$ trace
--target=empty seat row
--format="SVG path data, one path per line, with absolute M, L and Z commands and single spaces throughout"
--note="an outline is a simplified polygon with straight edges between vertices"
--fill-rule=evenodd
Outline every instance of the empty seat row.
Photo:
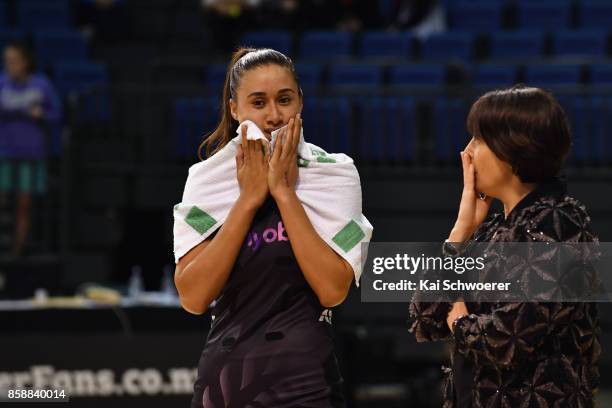
M 27 30 L 46 28 L 65 28 L 70 26 L 72 19 L 71 5 L 69 0 L 19 0 L 15 2 L 16 6 L 16 27 Z M 0 3 L 0 27 L 6 27 L 10 21 L 6 0 Z
M 542 31 L 534 31 L 526 30 L 514 32 L 494 32 L 488 38 L 489 46 L 488 56 L 492 59 L 517 58 L 536 58 L 545 54 L 545 46 L 547 37 Z M 550 55 L 561 56 L 604 57 L 608 52 L 608 35 L 606 31 L 592 30 L 558 31 L 553 34 L 550 39 Z
M 599 163 L 609 163 L 612 159 L 612 99 L 608 96 L 581 96 L 566 94 L 558 94 L 557 98 L 563 107 L 568 117 L 572 133 L 572 150 L 568 161 L 573 164 L 582 163 L 594 164 Z M 469 137 L 466 131 L 466 120 L 470 105 L 466 99 L 438 98 L 433 101 L 433 111 L 431 127 L 433 128 L 434 152 L 436 158 L 448 161 L 456 159 Z
M 419 160 L 423 154 L 432 154 L 431 159 L 446 162 L 458 161 L 459 153 L 470 139 L 465 124 L 472 98 L 441 97 L 416 99 L 412 97 L 383 97 L 357 98 L 345 96 L 331 97 L 307 97 L 305 101 L 303 115 L 309 125 L 304 134 L 307 140 L 332 152 L 345 152 L 364 162 L 395 163 Z M 612 159 L 612 98 L 606 97 L 562 96 L 558 97 L 568 114 L 573 131 L 574 141 L 571 162 L 606 162 Z M 180 98 L 175 104 L 173 137 L 176 156 L 184 158 L 194 158 L 200 143 L 215 127 L 219 119 L 219 101 L 214 98 Z
M 383 85 L 399 85 L 412 86 L 427 85 L 434 86 L 472 84 L 483 86 L 511 85 L 520 82 L 536 86 L 571 85 L 589 84 L 600 85 L 612 85 L 612 64 L 595 64 L 591 65 L 569 64 L 544 64 L 523 66 L 512 64 L 480 64 L 468 65 L 463 70 L 442 64 L 406 64 L 387 66 L 363 64 L 347 64 L 341 63 L 328 66 L 317 64 L 296 64 L 296 70 L 300 84 L 306 90 L 319 86 L 366 86 L 375 87 Z M 225 77 L 226 65 L 210 65 L 205 75 L 205 84 L 210 87 L 211 94 L 219 94 Z
M 100 122 L 109 121 L 111 114 L 111 101 L 108 88 L 109 84 L 108 70 L 105 64 L 96 63 L 87 61 L 66 61 L 55 63 L 52 68 L 52 74 L 53 82 L 61 96 L 66 99 L 78 96 L 77 109 L 74 119 L 81 122 L 86 121 L 95 121 Z
M 356 105 L 359 115 L 351 116 L 351 105 L 348 97 L 307 97 L 302 114 L 309 119 L 308 141 L 332 152 L 346 152 L 358 150 L 360 157 L 373 160 L 385 160 L 385 151 L 393 151 L 396 160 L 409 160 L 413 155 L 414 117 L 414 107 L 411 98 L 375 98 L 359 100 Z M 218 124 L 220 101 L 216 98 L 201 98 L 181 98 L 176 101 L 174 114 L 175 132 L 175 152 L 180 157 L 194 157 L 200 143 Z M 355 131 L 363 136 L 361 145 L 352 146 L 350 140 L 350 134 Z M 352 118 L 367 118 L 376 119 L 355 123 Z M 365 136 L 370 134 L 377 135 L 384 132 L 374 139 Z M 412 135 L 404 141 L 407 135 Z
M 315 31 L 305 31 L 299 39 L 300 56 L 306 58 L 320 58 L 349 57 L 352 53 L 354 39 L 352 34 L 346 32 L 330 31 Z M 414 36 L 407 32 L 368 31 L 361 35 L 357 45 L 357 54 L 364 57 L 383 57 L 390 56 L 409 57 L 413 51 Z M 293 55 L 293 45 L 294 41 L 293 34 L 287 31 L 279 30 L 248 31 L 242 38 L 242 44 L 257 47 L 270 47 L 289 55 Z
M 403 58 L 444 59 L 455 58 L 465 60 L 476 58 L 520 58 L 541 57 L 546 55 L 561 56 L 582 56 L 603 57 L 609 53 L 609 33 L 607 29 L 590 28 L 578 30 L 564 30 L 560 29 L 549 34 L 543 30 L 496 31 L 481 36 L 465 30 L 455 30 L 432 35 L 419 43 L 410 33 L 402 32 L 368 31 L 354 38 L 351 33 L 330 31 L 313 31 L 303 33 L 298 42 L 298 53 L 294 52 L 293 35 L 285 31 L 260 31 L 246 33 L 242 40 L 242 44 L 259 48 L 267 47 L 275 49 L 291 56 L 296 55 L 303 59 L 328 59 L 349 58 L 354 55 L 363 58 Z M 550 49 L 546 48 L 547 42 L 551 43 Z
M 454 0 L 444 2 L 450 27 L 459 29 L 483 32 L 505 28 L 528 28 L 548 30 L 575 27 L 602 28 L 608 29 L 612 23 L 612 3 L 606 0 L 581 0 L 576 2 L 569 0 L 539 0 L 535 1 L 521 0 L 516 2 L 501 0 Z

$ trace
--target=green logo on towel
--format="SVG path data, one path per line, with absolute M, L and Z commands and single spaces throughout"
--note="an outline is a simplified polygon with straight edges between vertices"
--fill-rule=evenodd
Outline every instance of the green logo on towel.
M 318 156 L 316 159 L 317 162 L 322 163 L 335 163 L 336 161 L 336 160 L 330 157 L 328 157 Z
M 185 218 L 185 222 L 195 229 L 198 233 L 203 234 L 211 227 L 216 224 L 216 220 L 208 214 L 196 206 L 193 206 Z
M 316 157 L 316 161 L 320 163 L 334 163 L 337 161 L 336 160 L 332 158 L 327 156 L 326 152 L 316 149 L 311 149 L 311 151 L 312 155 Z
M 310 161 L 306 159 L 298 158 L 297 165 L 299 167 L 308 167 Z
M 355 221 L 351 220 L 345 227 L 332 238 L 332 241 L 335 243 L 346 252 L 348 252 L 364 238 L 365 234 L 359 226 Z
M 311 152 L 313 156 L 324 156 L 327 154 L 324 151 L 316 149 L 311 149 Z

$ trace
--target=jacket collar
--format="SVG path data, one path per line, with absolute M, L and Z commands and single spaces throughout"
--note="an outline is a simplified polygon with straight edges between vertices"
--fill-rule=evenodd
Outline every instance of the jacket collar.
M 545 181 L 537 185 L 535 189 L 525 196 L 511 211 L 506 220 L 510 221 L 523 211 L 522 210 L 530 206 L 543 197 L 552 197 L 558 199 L 564 196 L 567 192 L 567 184 L 565 176 L 558 176 Z

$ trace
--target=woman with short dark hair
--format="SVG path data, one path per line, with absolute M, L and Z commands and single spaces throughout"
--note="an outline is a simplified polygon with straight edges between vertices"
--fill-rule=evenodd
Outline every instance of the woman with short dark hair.
M 451 303 L 432 303 L 414 302 L 409 306 L 413 321 L 410 329 L 419 342 L 447 339 L 454 340 L 451 370 L 447 370 L 444 407 L 593 407 L 593 392 L 599 384 L 598 361 L 601 353 L 599 320 L 595 303 L 524 302 L 520 303 L 457 302 Z M 486 93 L 472 107 L 466 122 L 472 138 L 461 156 L 463 167 L 464 186 L 457 220 L 447 240 L 454 255 L 465 251 L 467 240 L 486 242 L 596 242 L 585 207 L 566 193 L 565 184 L 558 176 L 571 147 L 570 131 L 565 113 L 553 96 L 540 89 L 520 86 Z M 484 221 L 494 197 L 502 202 L 504 210 Z

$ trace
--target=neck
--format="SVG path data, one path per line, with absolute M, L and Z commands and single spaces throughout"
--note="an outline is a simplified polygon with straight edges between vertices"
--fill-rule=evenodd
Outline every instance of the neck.
M 536 185 L 535 183 L 523 183 L 517 180 L 509 189 L 508 187 L 506 194 L 499 199 L 503 203 L 504 209 L 504 213 L 506 219 L 510 213 L 522 199 L 535 189 Z

